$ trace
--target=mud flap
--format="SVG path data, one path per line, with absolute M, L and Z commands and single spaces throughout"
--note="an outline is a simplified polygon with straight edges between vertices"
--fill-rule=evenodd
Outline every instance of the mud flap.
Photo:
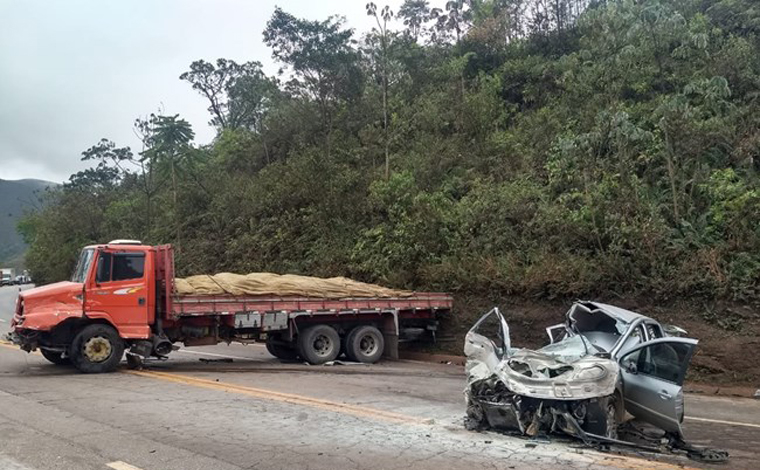
M 398 316 L 398 312 L 395 311 L 391 313 L 383 315 L 382 333 L 383 335 L 385 345 L 382 357 L 394 360 L 399 360 L 399 339 Z

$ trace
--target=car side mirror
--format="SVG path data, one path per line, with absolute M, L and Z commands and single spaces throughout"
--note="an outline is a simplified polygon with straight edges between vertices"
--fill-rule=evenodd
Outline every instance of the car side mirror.
M 631 360 L 627 360 L 622 363 L 622 365 L 625 371 L 631 374 L 637 374 L 638 371 L 637 366 L 635 362 Z

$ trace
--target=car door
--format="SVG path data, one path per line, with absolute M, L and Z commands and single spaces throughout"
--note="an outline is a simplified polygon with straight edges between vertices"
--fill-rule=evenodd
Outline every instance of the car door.
M 686 371 L 698 341 L 694 339 L 666 337 L 645 342 L 622 354 L 620 358 L 621 372 L 626 410 L 637 418 L 654 425 L 666 431 L 682 435 L 681 423 L 683 419 L 684 410 L 682 386 Z
M 494 308 L 479 319 L 466 335 L 465 341 L 464 352 L 467 359 L 466 369 L 470 378 L 484 378 L 492 374 L 501 360 L 509 351 L 510 346 L 508 326 L 498 308 Z

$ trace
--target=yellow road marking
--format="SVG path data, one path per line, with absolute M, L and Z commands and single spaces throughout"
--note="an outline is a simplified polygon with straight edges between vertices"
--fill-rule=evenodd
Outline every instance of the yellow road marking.
M 198 378 L 184 375 L 154 371 L 146 371 L 124 370 L 125 373 L 158 379 L 188 385 L 240 394 L 262 399 L 304 406 L 308 406 L 334 412 L 342 413 L 364 418 L 370 418 L 399 423 L 416 424 L 431 424 L 433 420 L 421 418 L 360 406 L 326 400 L 300 395 L 279 392 Z
M 105 464 L 109 467 L 115 470 L 142 470 L 139 468 L 129 464 L 122 461 L 116 461 Z

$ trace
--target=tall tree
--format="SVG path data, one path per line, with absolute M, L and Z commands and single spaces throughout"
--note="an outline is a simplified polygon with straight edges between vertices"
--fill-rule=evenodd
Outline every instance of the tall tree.
M 430 9 L 428 0 L 405 0 L 398 10 L 398 17 L 402 19 L 403 23 L 407 28 L 406 33 L 411 37 L 413 41 L 417 42 L 423 31 L 424 26 L 430 19 Z
M 192 150 L 190 144 L 194 137 L 194 133 L 190 124 L 184 119 L 180 119 L 178 114 L 171 116 L 155 116 L 152 140 L 153 146 L 150 150 L 151 158 L 155 164 L 168 169 L 171 179 L 176 235 L 176 242 L 179 251 L 181 244 L 181 226 L 179 222 L 177 172 L 182 165 L 188 162 Z
M 457 43 L 459 42 L 462 36 L 470 26 L 472 18 L 472 7 L 471 9 L 472 0 L 448 0 L 445 5 L 445 9 L 435 8 L 431 9 L 431 18 L 436 19 L 436 29 L 441 33 L 445 34 L 453 32 Z
M 383 119 L 384 141 L 385 173 L 386 181 L 389 177 L 390 173 L 389 144 L 390 146 L 389 129 L 388 104 L 388 51 L 390 38 L 388 28 L 388 23 L 394 15 L 387 4 L 378 14 L 377 7 L 372 1 L 366 5 L 367 15 L 372 16 L 376 20 L 377 28 L 373 28 L 375 32 L 379 35 L 381 43 L 382 63 L 381 71 L 382 77 L 382 97 Z
M 209 111 L 212 115 L 211 124 L 222 130 L 243 127 L 256 130 L 268 105 L 272 91 L 275 87 L 274 83 L 266 77 L 262 70 L 260 62 L 248 62 L 241 64 L 220 57 L 214 64 L 201 60 L 193 62 L 190 66 L 190 70 L 180 75 L 180 79 L 188 82 L 209 101 Z
M 354 46 L 353 30 L 344 28 L 345 19 L 333 16 L 324 21 L 313 21 L 297 18 L 277 7 L 263 34 L 265 42 L 272 50 L 272 57 L 291 69 L 293 77 L 287 84 L 291 91 L 307 99 L 315 100 L 319 109 L 325 138 L 326 152 L 330 156 L 333 120 L 336 109 L 341 103 L 358 96 L 361 91 L 361 70 L 358 65 L 359 56 Z

